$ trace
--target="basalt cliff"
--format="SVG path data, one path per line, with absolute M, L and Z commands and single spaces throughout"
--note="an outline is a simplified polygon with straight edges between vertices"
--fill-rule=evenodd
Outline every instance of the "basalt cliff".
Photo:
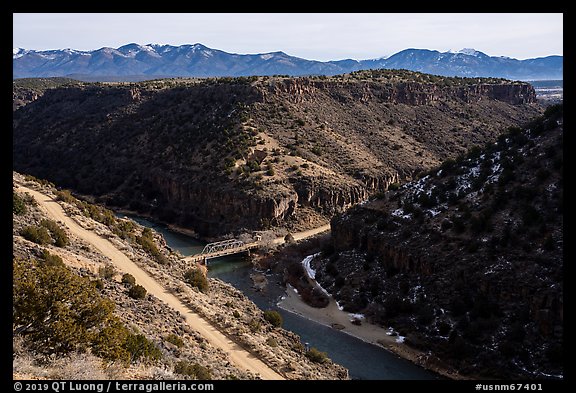
M 405 343 L 429 354 L 428 361 L 472 378 L 526 379 L 563 378 L 563 116 L 562 105 L 547 108 L 545 115 L 522 128 L 511 128 L 494 143 L 472 150 L 421 175 L 419 179 L 384 193 L 332 219 L 331 240 L 320 256 L 312 261 L 318 282 L 334 296 L 347 312 L 364 313 L 368 320 L 385 328 L 391 327 L 406 339 Z
M 251 230 L 278 227 L 302 229 L 324 223 L 333 215 L 397 183 L 404 183 L 448 158 L 454 158 L 474 146 L 495 140 L 505 127 L 521 125 L 541 112 L 531 84 L 490 78 L 448 78 L 406 71 L 377 70 L 329 77 L 290 78 L 279 76 L 206 79 L 173 79 L 131 83 L 81 83 L 42 90 L 42 94 L 27 93 L 17 80 L 13 83 L 20 99 L 13 116 L 13 169 L 50 180 L 79 194 L 90 195 L 110 206 L 127 208 L 163 221 L 192 229 L 204 236 L 216 236 L 245 229 Z

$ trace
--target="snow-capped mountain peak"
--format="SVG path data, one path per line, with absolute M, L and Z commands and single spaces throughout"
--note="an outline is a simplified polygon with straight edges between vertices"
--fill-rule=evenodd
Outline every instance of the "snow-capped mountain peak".
M 366 60 L 375 61 L 382 61 L 386 60 L 392 56 L 389 55 L 385 55 L 377 58 L 368 59 Z
M 21 57 L 31 51 L 21 48 L 13 48 L 13 59 L 16 59 Z
M 472 48 L 464 48 L 457 51 L 449 51 L 450 53 L 457 54 L 462 54 L 470 56 L 478 57 L 482 55 L 483 55 L 483 53 Z
M 562 55 L 522 61 L 500 57 L 492 57 L 474 49 L 467 48 L 456 51 L 441 52 L 434 50 L 410 48 L 392 55 L 369 60 L 356 60 L 348 59 L 326 62 L 313 61 L 292 56 L 280 51 L 255 54 L 237 54 L 209 48 L 199 43 L 176 46 L 152 43 L 145 45 L 130 43 L 117 48 L 104 47 L 96 50 L 86 51 L 72 49 L 48 50 L 32 50 L 13 48 L 13 78 L 47 76 L 88 75 L 92 78 L 105 77 L 117 77 L 121 79 L 124 75 L 139 75 L 147 78 L 171 76 L 188 77 L 270 75 L 335 75 L 363 69 L 380 68 L 406 69 L 448 76 L 489 76 L 529 80 L 562 78 Z

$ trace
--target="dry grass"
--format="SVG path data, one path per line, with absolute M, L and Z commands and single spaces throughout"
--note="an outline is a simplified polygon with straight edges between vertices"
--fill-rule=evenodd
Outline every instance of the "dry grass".
M 37 356 L 31 351 L 26 348 L 24 341 L 21 337 L 13 337 L 13 374 L 15 378 L 24 379 L 90 380 L 99 380 L 110 379 L 110 375 L 105 370 L 103 366 L 102 360 L 88 353 L 73 353 L 68 356 L 56 359 L 44 359 Z

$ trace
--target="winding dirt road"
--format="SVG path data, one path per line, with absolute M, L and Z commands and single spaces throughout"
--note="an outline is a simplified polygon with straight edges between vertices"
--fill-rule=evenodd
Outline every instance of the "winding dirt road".
M 184 316 L 187 323 L 214 346 L 222 349 L 227 353 L 231 361 L 238 367 L 259 375 L 263 380 L 280 380 L 284 378 L 252 354 L 242 348 L 219 331 L 202 317 L 192 311 L 179 299 L 168 291 L 153 278 L 133 262 L 107 239 L 101 237 L 95 233 L 81 227 L 71 218 L 66 215 L 60 204 L 50 197 L 42 193 L 23 186 L 19 185 L 19 191 L 31 194 L 52 219 L 64 223 L 71 233 L 91 244 L 104 255 L 111 259 L 118 269 L 134 276 L 137 282 L 145 288 L 148 292 L 178 311 Z

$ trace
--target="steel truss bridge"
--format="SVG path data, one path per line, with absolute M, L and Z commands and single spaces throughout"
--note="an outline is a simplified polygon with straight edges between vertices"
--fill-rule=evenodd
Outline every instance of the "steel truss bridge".
M 234 239 L 221 241 L 207 244 L 200 253 L 190 256 L 184 258 L 185 262 L 194 263 L 200 262 L 207 266 L 208 259 L 210 259 L 244 252 L 248 252 L 252 249 L 258 247 L 259 243 L 257 242 L 245 243 L 242 241 Z

